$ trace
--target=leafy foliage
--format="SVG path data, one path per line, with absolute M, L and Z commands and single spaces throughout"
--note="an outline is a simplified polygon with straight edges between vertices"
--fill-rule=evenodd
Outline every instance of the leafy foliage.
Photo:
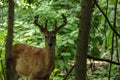
M 15 10 L 14 39 L 14 44 L 17 43 L 23 43 L 39 47 L 44 47 L 44 37 L 40 32 L 38 28 L 33 24 L 33 20 L 35 15 L 39 15 L 40 17 L 39 21 L 41 24 L 45 24 L 45 19 L 49 19 L 48 27 L 49 25 L 48 29 L 51 30 L 55 21 L 57 21 L 57 25 L 59 25 L 62 23 L 62 19 L 61 15 L 62 13 L 66 15 L 67 17 L 68 24 L 62 29 L 58 32 L 57 36 L 57 40 L 56 49 L 57 47 L 56 54 L 56 67 L 51 76 L 52 79 L 57 79 L 62 80 L 66 74 L 67 74 L 71 67 L 74 63 L 74 58 L 76 51 L 77 38 L 79 21 L 78 16 L 78 12 L 80 11 L 81 7 L 80 2 L 77 0 L 48 0 L 50 1 L 44 0 L 15 0 Z M 113 33 L 106 22 L 104 17 L 97 8 L 94 8 L 90 37 L 89 42 L 89 49 L 88 54 L 93 56 L 95 57 L 110 58 L 111 49 L 112 45 L 112 35 Z M 7 5 L 8 5 L 6 1 L 2 0 L 1 2 L 0 0 L 0 12 L 1 16 L 0 23 L 0 63 L 1 61 L 0 68 L 0 77 L 3 78 L 4 76 L 5 67 L 3 63 L 4 63 L 4 56 L 5 52 L 4 48 L 7 28 L 7 9 L 8 9 Z M 106 80 L 107 78 L 107 72 L 108 66 L 105 70 L 101 70 L 97 69 L 91 75 L 91 71 L 88 70 L 88 79 Z M 115 1 L 109 1 L 109 7 L 107 15 L 108 16 L 111 23 L 113 23 L 114 13 L 114 9 L 113 11 Z M 119 27 L 120 19 L 120 5 L 118 5 L 117 16 L 117 30 L 119 33 L 120 29 Z M 118 76 L 117 66 L 113 65 L 112 68 L 112 78 L 115 78 L 117 74 Z M 104 10 L 104 12 L 107 7 L 106 2 L 105 0 L 100 0 L 99 3 Z M 73 71 L 70 75 L 68 80 L 74 80 L 74 73 Z M 114 49 L 114 60 L 116 60 L 116 52 Z M 120 45 L 120 40 L 118 40 L 118 41 Z

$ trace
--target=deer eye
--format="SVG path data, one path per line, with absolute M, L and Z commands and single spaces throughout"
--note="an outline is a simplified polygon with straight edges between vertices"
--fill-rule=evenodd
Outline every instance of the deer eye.
M 47 36 L 44 37 L 47 38 Z
M 56 36 L 53 36 L 53 38 L 56 38 Z

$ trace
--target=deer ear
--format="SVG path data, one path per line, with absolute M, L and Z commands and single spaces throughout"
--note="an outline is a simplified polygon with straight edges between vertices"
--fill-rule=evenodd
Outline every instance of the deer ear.
M 39 28 L 41 33 L 44 34 L 48 33 L 47 32 L 47 30 L 43 28 L 44 29 Z
M 40 30 L 41 33 L 44 34 L 46 33 Z
M 40 32 L 44 35 L 49 34 L 49 31 L 41 31 L 40 29 Z

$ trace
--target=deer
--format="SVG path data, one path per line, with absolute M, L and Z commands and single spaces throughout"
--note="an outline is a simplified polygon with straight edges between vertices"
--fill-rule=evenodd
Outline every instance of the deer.
M 58 26 L 57 27 L 57 22 L 55 21 L 53 30 L 48 32 L 47 27 L 48 20 L 45 21 L 45 26 L 41 25 L 38 21 L 39 15 L 35 16 L 34 19 L 34 24 L 39 28 L 41 33 L 45 36 L 45 46 L 44 48 L 40 48 L 32 46 L 26 45 L 27 44 L 18 43 L 13 45 L 12 50 L 13 65 L 14 73 L 15 80 L 17 80 L 21 77 L 19 76 L 23 76 L 25 77 L 29 80 L 49 80 L 50 78 L 50 76 L 55 67 L 55 51 L 56 39 L 56 35 L 58 31 L 59 30 L 64 27 L 67 23 L 67 19 L 65 15 L 63 14 L 62 13 L 63 23 Z

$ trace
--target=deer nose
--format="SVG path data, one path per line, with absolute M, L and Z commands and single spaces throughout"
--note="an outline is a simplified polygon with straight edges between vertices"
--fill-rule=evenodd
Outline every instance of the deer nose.
M 51 38 L 49 38 L 49 39 L 49 43 L 48 44 L 51 48 L 53 44 L 53 42 Z
M 52 47 L 52 43 L 49 43 L 49 46 Z

